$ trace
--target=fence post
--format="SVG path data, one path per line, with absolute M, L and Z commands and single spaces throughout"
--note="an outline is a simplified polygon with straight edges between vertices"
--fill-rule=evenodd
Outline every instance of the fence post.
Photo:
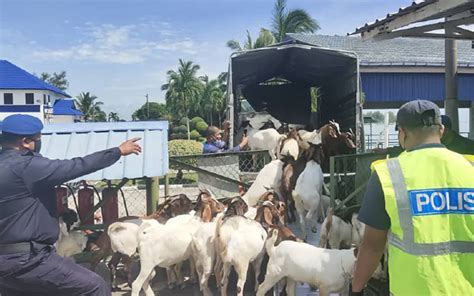
M 149 215 L 156 211 L 157 203 L 159 199 L 159 177 L 154 177 L 150 178 L 146 178 L 146 194 L 147 202 L 146 200 L 147 214 Z
M 166 173 L 165 178 L 164 194 L 164 195 L 166 199 L 169 195 L 169 175 L 167 174 Z
M 331 207 L 335 208 L 336 190 L 336 185 L 335 166 L 335 158 L 336 157 L 332 156 L 330 158 L 330 187 L 331 203 Z

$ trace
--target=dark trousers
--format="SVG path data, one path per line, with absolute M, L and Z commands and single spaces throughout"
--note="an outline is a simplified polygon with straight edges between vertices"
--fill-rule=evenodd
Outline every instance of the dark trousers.
M 110 296 L 111 294 L 109 287 L 101 277 L 95 273 L 85 268 L 74 263 L 71 259 L 58 256 L 55 251 L 48 246 L 37 253 L 6 255 L 0 255 L 0 292 L 1 296 L 71 296 L 79 295 L 84 296 Z

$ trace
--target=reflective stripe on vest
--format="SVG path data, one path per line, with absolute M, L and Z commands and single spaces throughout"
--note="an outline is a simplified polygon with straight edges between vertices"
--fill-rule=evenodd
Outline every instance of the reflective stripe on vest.
M 399 238 L 396 234 L 390 232 L 389 243 L 395 247 L 409 254 L 420 256 L 430 256 L 454 253 L 472 253 L 474 249 L 474 242 L 470 241 L 453 241 L 438 243 L 416 243 L 414 239 L 414 230 L 412 213 L 408 197 L 408 191 L 398 157 L 388 160 L 387 164 L 394 190 L 397 205 L 400 224 L 403 231 L 403 239 Z

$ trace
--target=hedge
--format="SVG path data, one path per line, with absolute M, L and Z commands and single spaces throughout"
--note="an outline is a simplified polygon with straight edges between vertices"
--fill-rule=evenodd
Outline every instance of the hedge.
M 179 156 L 195 154 L 200 154 L 202 153 L 203 145 L 200 143 L 193 140 L 171 140 L 168 144 L 169 152 L 169 156 Z
M 187 129 L 186 125 L 181 125 L 177 127 L 177 133 L 183 133 L 187 134 Z
M 182 125 L 186 126 L 187 124 L 187 118 L 185 117 L 183 118 L 179 121 L 180 126 L 181 125 Z

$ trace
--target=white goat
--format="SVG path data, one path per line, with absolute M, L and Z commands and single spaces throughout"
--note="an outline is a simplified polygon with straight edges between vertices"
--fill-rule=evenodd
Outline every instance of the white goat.
M 145 221 L 140 227 L 138 233 L 138 248 L 141 264 L 140 273 L 132 285 L 132 296 L 138 296 L 141 289 L 143 288 L 147 296 L 155 295 L 150 287 L 149 283 L 153 278 L 155 274 L 154 269 L 157 266 L 165 268 L 169 268 L 174 265 L 179 264 L 191 258 L 192 252 L 191 244 L 194 233 L 201 223 L 200 218 L 196 217 L 189 220 L 188 223 L 173 225 L 163 225 L 153 220 Z
M 347 249 L 354 246 L 358 246 L 361 244 L 365 226 L 362 222 L 358 221 L 356 212 L 352 216 L 351 223 L 346 222 L 339 217 L 333 214 L 333 210 L 329 208 L 328 214 L 321 227 L 321 233 L 319 247 L 333 249 Z
M 67 226 L 62 217 L 59 217 L 59 228 L 60 230 L 58 240 L 56 243 L 56 251 L 59 256 L 66 257 L 71 257 L 74 255 L 82 252 L 86 246 L 88 240 L 86 235 L 81 231 L 74 230 L 70 231 L 67 230 Z
M 280 197 L 281 196 L 280 191 L 279 193 L 282 178 L 283 166 L 283 162 L 280 160 L 273 160 L 265 166 L 259 173 L 256 178 L 254 182 L 242 198 L 244 199 L 249 206 L 255 206 L 262 195 L 270 189 L 274 189 Z
M 319 287 L 319 296 L 327 296 L 332 292 L 338 292 L 345 291 L 348 287 L 356 260 L 355 249 L 345 250 L 330 250 L 315 247 L 309 244 L 291 241 L 283 241 L 276 248 L 274 245 L 277 239 L 277 231 L 273 229 L 264 245 L 270 258 L 268 264 L 264 282 L 258 287 L 257 296 L 262 296 L 283 278 L 287 277 L 287 284 L 286 291 L 289 296 L 295 295 L 296 282 L 302 282 Z
M 309 148 L 309 143 L 319 144 L 323 142 L 322 141 L 319 130 L 314 130 L 310 132 L 306 130 L 300 130 L 299 129 L 298 134 L 299 135 L 301 140 L 299 143 L 300 149 L 305 150 Z
M 295 201 L 295 206 L 300 219 L 300 225 L 304 240 L 307 240 L 306 225 L 306 220 L 313 223 L 311 225 L 312 232 L 316 233 L 317 229 L 317 218 L 319 214 L 322 192 L 323 184 L 323 173 L 319 164 L 313 160 L 310 160 L 307 164 L 304 170 L 298 178 L 296 184 L 295 188 L 292 193 Z
M 292 156 L 294 160 L 298 159 L 299 153 L 299 145 L 297 140 L 292 138 L 286 140 L 281 149 L 280 154 L 282 156 Z
M 242 296 L 248 272 L 249 264 L 252 263 L 255 272 L 256 284 L 260 273 L 260 269 L 265 251 L 264 246 L 265 239 L 267 235 L 263 227 L 257 222 L 241 216 L 233 216 L 224 220 L 221 218 L 217 221 L 215 247 L 216 245 L 217 259 L 216 267 L 222 265 L 222 275 L 216 277 L 221 279 L 221 296 L 227 296 L 227 291 L 228 279 L 233 265 L 238 275 L 237 290 L 237 295 Z
M 270 129 L 260 130 L 256 132 L 249 135 L 248 138 L 248 144 L 251 150 L 268 150 L 269 153 L 273 160 L 279 158 L 280 148 L 282 141 L 286 139 L 286 135 L 282 135 L 278 133 L 275 129 L 271 128 Z
M 192 254 L 199 279 L 200 289 L 205 296 L 213 295 L 208 285 L 208 281 L 213 271 L 213 266 L 214 268 L 216 254 L 215 250 L 215 246 L 216 224 L 217 226 L 216 220 L 209 223 L 203 223 L 197 230 L 193 235 L 192 246 Z

